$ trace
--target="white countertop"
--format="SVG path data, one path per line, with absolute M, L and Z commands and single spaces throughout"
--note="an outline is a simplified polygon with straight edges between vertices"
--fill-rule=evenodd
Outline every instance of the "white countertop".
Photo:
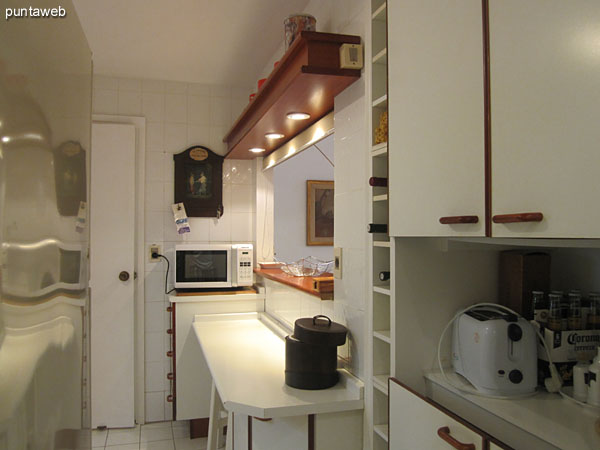
M 260 418 L 270 418 L 363 409 L 363 383 L 344 370 L 340 370 L 340 382 L 332 388 L 321 390 L 301 390 L 287 386 L 284 381 L 285 359 L 285 343 L 283 339 L 285 333 L 263 313 L 245 313 L 243 314 L 226 314 L 196 315 L 193 327 L 207 362 L 223 404 L 228 411 L 241 413 Z
M 533 396 L 511 400 L 493 399 L 461 392 L 449 384 L 442 374 L 433 372 L 425 375 L 426 379 L 440 386 L 542 440 L 562 449 L 567 450 L 600 449 L 600 435 L 596 428 L 600 415 L 600 411 L 589 407 L 581 406 L 567 399 L 562 398 L 559 394 L 551 394 L 543 391 Z M 453 373 L 448 373 L 448 377 L 454 385 L 472 387 L 463 379 Z

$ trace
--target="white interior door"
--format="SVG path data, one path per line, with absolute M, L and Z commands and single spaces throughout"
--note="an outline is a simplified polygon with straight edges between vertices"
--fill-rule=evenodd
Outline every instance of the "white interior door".
M 92 127 L 91 190 L 90 222 L 91 240 L 90 264 L 91 270 L 91 364 L 92 426 L 125 427 L 134 426 L 134 270 L 135 180 L 135 126 L 126 124 L 94 123 Z

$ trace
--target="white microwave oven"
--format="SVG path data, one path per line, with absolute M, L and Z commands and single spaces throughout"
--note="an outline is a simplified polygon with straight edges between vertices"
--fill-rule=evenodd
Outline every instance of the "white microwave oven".
M 224 288 L 244 286 L 251 286 L 253 282 L 253 244 L 208 245 L 210 244 L 183 244 L 175 246 L 174 286 L 178 289 Z

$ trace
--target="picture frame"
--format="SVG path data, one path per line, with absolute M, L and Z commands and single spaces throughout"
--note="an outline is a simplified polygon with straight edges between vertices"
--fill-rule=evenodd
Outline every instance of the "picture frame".
M 194 146 L 172 156 L 175 162 L 174 203 L 183 203 L 188 217 L 213 217 L 220 218 L 224 211 L 222 199 L 222 169 L 224 157 L 216 154 L 206 147 L 202 146 Z
M 306 246 L 333 246 L 334 218 L 334 181 L 322 180 L 307 180 L 307 224 L 306 228 L 307 232 Z

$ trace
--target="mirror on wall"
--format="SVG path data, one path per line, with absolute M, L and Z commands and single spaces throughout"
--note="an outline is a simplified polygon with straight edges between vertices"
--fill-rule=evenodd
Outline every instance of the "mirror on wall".
M 274 250 L 277 261 L 293 262 L 305 257 L 312 256 L 324 261 L 333 261 L 334 171 L 334 138 L 331 134 L 273 168 L 274 204 Z

